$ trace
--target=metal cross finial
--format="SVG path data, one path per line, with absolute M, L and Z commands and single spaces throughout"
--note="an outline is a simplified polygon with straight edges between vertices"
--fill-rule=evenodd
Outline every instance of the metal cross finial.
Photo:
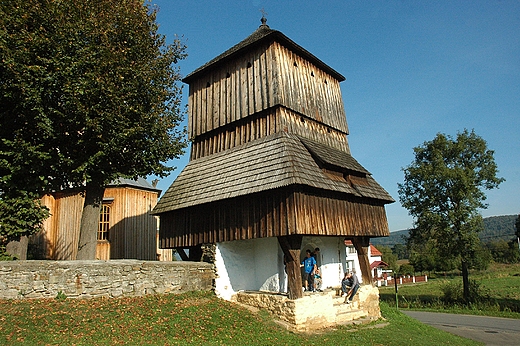
M 267 18 L 266 20 L 266 15 L 268 15 L 267 11 L 266 13 L 263 7 L 260 11 L 262 14 L 262 16 L 261 21 L 262 25 L 266 26 Z

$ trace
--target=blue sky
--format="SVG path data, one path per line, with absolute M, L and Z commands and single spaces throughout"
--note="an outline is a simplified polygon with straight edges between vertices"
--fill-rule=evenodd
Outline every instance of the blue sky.
M 267 13 L 267 24 L 273 29 L 280 31 L 346 77 L 341 86 L 350 131 L 349 140 L 352 154 L 397 201 L 386 207 L 390 230 L 395 231 L 411 227 L 413 221 L 398 201 L 397 184 L 404 181 L 402 169 L 413 161 L 413 147 L 433 139 L 438 132 L 454 136 L 465 128 L 472 129 L 487 141 L 489 149 L 494 150 L 500 176 L 506 179 L 499 189 L 487 192 L 489 208 L 481 211 L 483 216 L 520 214 L 520 1 L 285 1 L 196 1 L 152 0 L 159 8 L 159 30 L 171 42 L 176 35 L 183 38 L 188 48 L 188 58 L 179 64 L 182 74 L 186 75 L 250 35 L 260 24 L 261 8 Z M 178 167 L 170 176 L 161 180 L 157 186 L 165 192 L 189 160 L 186 156 L 168 163 Z M 188 91 L 185 85 L 183 99 L 186 104 Z

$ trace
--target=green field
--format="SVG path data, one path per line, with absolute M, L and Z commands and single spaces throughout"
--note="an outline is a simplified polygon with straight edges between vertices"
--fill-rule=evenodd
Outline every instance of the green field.
M 268 314 L 262 311 L 255 313 L 235 304 L 219 299 L 212 293 L 194 292 L 180 295 L 165 295 L 134 298 L 79 300 L 66 299 L 60 300 L 55 299 L 30 301 L 0 301 L 0 344 L 5 345 L 214 345 L 341 345 L 478 345 L 478 343 L 449 334 L 418 322 L 395 310 L 385 303 L 381 304 L 384 319 L 368 325 L 333 328 L 312 334 L 301 334 L 289 332 L 276 324 Z
M 442 302 L 441 297 L 443 293 L 442 288 L 449 283 L 462 283 L 462 277 L 454 275 L 440 276 L 425 283 L 398 285 L 398 300 L 399 308 L 404 308 L 438 310 L 445 312 L 464 313 L 495 316 L 501 317 L 520 318 L 520 264 L 509 265 L 499 264 L 493 264 L 487 271 L 471 271 L 469 280 L 474 280 L 481 285 L 482 300 L 469 306 L 463 306 L 459 304 L 447 305 Z M 395 307 L 395 287 L 381 287 L 380 292 L 380 299 Z
M 162 295 L 133 298 L 80 300 L 64 299 L 0 301 L 0 344 L 5 345 L 186 345 L 279 345 L 335 345 L 344 344 L 367 345 L 472 345 L 479 344 L 422 324 L 395 310 L 395 294 L 393 286 L 380 289 L 382 319 L 367 325 L 355 326 L 341 326 L 310 334 L 293 333 L 281 328 L 265 311 L 253 312 L 233 303 L 219 299 L 211 292 L 193 292 L 180 295 Z M 459 276 L 438 277 L 426 283 L 399 286 L 399 308 L 406 308 L 439 310 L 457 313 L 467 313 L 520 318 L 520 265 L 494 265 L 488 271 L 471 273 L 470 278 L 479 282 L 486 298 L 484 302 L 467 307 L 459 306 L 445 306 L 441 304 L 442 287 L 448 283 L 461 281 Z

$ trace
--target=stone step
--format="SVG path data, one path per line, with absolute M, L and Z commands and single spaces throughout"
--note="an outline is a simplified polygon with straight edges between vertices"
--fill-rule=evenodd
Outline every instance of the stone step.
M 344 307 L 346 309 L 351 309 L 354 308 L 352 307 L 359 308 L 359 301 L 356 299 L 349 304 L 345 303 L 346 299 L 346 297 L 334 297 L 333 300 L 333 304 L 335 308 L 340 308 L 340 309 Z
M 355 309 L 353 310 L 341 312 L 338 311 L 336 314 L 336 323 L 341 324 L 354 321 L 366 316 L 366 314 L 363 310 Z

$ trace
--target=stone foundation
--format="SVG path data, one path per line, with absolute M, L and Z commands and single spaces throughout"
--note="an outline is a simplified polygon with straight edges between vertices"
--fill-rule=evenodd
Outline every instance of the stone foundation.
M 266 310 L 276 318 L 281 321 L 287 324 L 289 328 L 298 331 L 311 331 L 326 328 L 340 324 L 346 324 L 361 318 L 365 318 L 369 320 L 375 320 L 381 317 L 379 306 L 379 290 L 375 287 L 371 285 L 362 285 L 351 304 L 344 304 L 344 297 L 337 296 L 335 290 L 327 290 L 323 292 L 310 293 L 306 292 L 303 298 L 292 300 L 288 299 L 286 295 L 266 292 L 260 292 L 242 291 L 237 293 L 233 298 L 239 303 Z

